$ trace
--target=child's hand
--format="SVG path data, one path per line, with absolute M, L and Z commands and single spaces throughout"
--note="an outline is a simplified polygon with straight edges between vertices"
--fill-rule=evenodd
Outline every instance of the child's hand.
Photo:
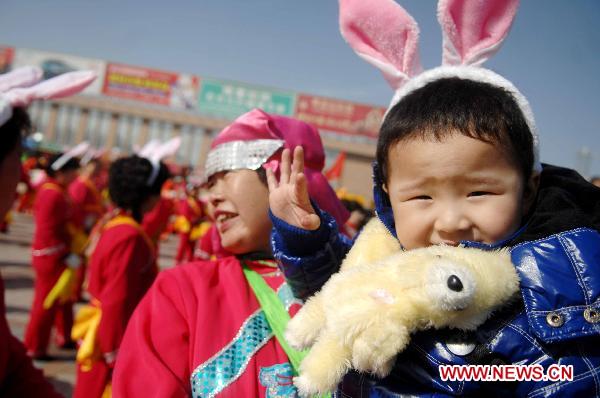
M 282 156 L 280 167 L 280 180 L 278 182 L 272 170 L 267 169 L 267 178 L 269 190 L 269 195 L 270 209 L 274 215 L 289 224 L 303 229 L 312 230 L 318 229 L 320 225 L 320 220 L 310 202 L 309 197 L 306 177 L 303 172 L 304 168 L 303 148 L 299 145 L 294 149 L 293 162 L 291 162 L 290 149 L 284 149 Z

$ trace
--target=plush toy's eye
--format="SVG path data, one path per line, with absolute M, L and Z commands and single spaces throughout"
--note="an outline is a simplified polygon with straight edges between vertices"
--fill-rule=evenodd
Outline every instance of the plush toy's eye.
M 449 289 L 455 291 L 455 292 L 459 292 L 463 290 L 463 285 L 461 280 L 455 275 L 451 275 L 447 280 L 447 285 Z
M 445 311 L 451 311 L 462 310 L 468 307 L 471 303 L 475 294 L 476 284 L 475 278 L 471 271 L 463 264 L 451 261 L 446 258 L 441 260 L 436 260 L 430 267 L 427 274 L 426 283 L 426 291 L 434 306 Z

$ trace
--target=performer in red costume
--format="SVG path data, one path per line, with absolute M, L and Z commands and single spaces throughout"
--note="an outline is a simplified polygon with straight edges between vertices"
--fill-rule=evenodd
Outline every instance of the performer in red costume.
M 157 166 L 161 170 L 151 179 L 153 165 L 147 159 L 135 156 L 117 160 L 110 168 L 109 185 L 109 194 L 116 207 L 97 230 L 101 234 L 96 241 L 90 260 L 88 292 L 92 298 L 91 304 L 82 308 L 77 317 L 72 336 L 82 342 L 77 355 L 78 369 L 74 397 L 99 398 L 109 390 L 112 370 L 127 323 L 134 309 L 154 280 L 157 274 L 155 246 L 139 224 L 144 214 L 155 206 L 160 196 L 161 186 L 168 177 L 168 171 L 162 163 Z
M 50 165 L 46 171 L 47 177 L 46 181 L 39 187 L 34 204 L 34 216 L 35 228 L 32 246 L 32 265 L 35 271 L 34 296 L 29 323 L 26 330 L 24 343 L 28 350 L 28 354 L 34 358 L 47 359 L 47 349 L 53 323 L 56 330 L 56 341 L 58 346 L 71 346 L 70 334 L 73 321 L 72 306 L 72 301 L 68 300 L 62 304 L 58 299 L 49 307 L 43 303 L 67 267 L 67 258 L 75 268 L 79 264 L 75 260 L 75 255 L 71 254 L 71 235 L 68 229 L 68 224 L 71 220 L 71 204 L 66 190 L 69 184 L 76 178 L 80 162 L 75 158 L 70 158 L 65 161 L 63 155 L 56 155 L 50 160 Z
M 209 396 L 240 397 L 295 396 L 292 382 L 293 366 L 297 365 L 297 354 L 274 336 L 299 307 L 272 257 L 270 246 L 269 194 L 263 165 L 276 169 L 283 149 L 302 145 L 306 150 L 308 184 L 314 200 L 337 217 L 341 226 L 348 215 L 321 173 L 324 163 L 324 152 L 318 132 L 308 124 L 294 119 L 266 114 L 259 110 L 254 110 L 240 117 L 218 135 L 211 147 L 206 166 L 210 202 L 215 208 L 215 218 L 222 245 L 235 255 L 212 261 L 198 261 L 163 271 L 136 310 L 128 326 L 117 362 L 113 383 L 115 396 L 130 397 L 204 397 Z M 285 151 L 283 161 L 290 161 L 289 151 Z M 265 305 L 267 300 L 274 305 Z
M 177 203 L 177 210 L 178 216 L 176 222 L 180 239 L 175 259 L 175 264 L 179 264 L 183 262 L 188 262 L 193 260 L 195 247 L 198 237 L 195 237 L 195 228 L 199 225 L 203 218 L 204 214 L 201 202 L 198 197 L 198 186 L 190 186 L 189 192 L 183 191 L 183 197 Z
M 77 178 L 69 186 L 68 191 L 73 207 L 72 223 L 83 235 L 86 240 L 88 236 L 95 224 L 103 215 L 105 211 L 104 201 L 100 192 L 97 181 L 102 171 L 102 164 L 99 159 L 91 158 L 82 167 Z M 87 266 L 85 258 L 83 258 L 81 266 L 77 270 L 77 282 L 76 298 L 81 300 L 81 294 L 83 285 L 85 278 Z M 94 156 L 86 154 L 84 158 Z M 95 151 L 90 148 L 90 152 Z M 82 163 L 86 161 L 82 158 Z
M 104 202 L 100 191 L 98 187 L 97 181 L 102 171 L 102 165 L 99 159 L 92 159 L 86 164 L 81 169 L 78 177 L 69 186 L 68 191 L 74 207 L 73 213 L 73 222 L 87 233 L 91 231 L 96 222 L 101 218 L 105 211 Z

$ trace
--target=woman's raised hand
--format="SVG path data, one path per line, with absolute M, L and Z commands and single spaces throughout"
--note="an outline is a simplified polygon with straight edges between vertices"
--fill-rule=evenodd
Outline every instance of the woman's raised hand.
M 303 229 L 312 230 L 318 229 L 320 225 L 320 218 L 316 213 L 310 202 L 306 177 L 304 173 L 304 160 L 303 149 L 300 145 L 294 148 L 293 161 L 289 149 L 284 149 L 280 165 L 280 177 L 278 182 L 273 170 L 267 168 L 267 179 L 269 190 L 269 199 L 271 212 L 278 218 L 289 224 Z

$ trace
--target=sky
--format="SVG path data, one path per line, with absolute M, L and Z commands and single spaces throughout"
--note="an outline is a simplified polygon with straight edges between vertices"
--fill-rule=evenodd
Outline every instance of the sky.
M 188 0 L 182 1 L 52 0 L 2 0 L 0 7 L 0 44 L 64 53 L 210 77 L 238 81 L 378 105 L 387 106 L 393 93 L 379 72 L 354 54 L 339 34 L 337 0 Z M 600 0 L 523 0 L 509 36 L 498 53 L 485 65 L 512 81 L 528 99 L 535 114 L 541 141 L 541 158 L 543 162 L 574 168 L 589 175 L 600 175 L 600 19 Z M 425 68 L 439 66 L 441 59 L 441 32 L 435 16 L 436 0 L 402 0 L 398 2 L 419 22 L 421 62 Z M 577 156 L 584 151 L 588 156 Z

